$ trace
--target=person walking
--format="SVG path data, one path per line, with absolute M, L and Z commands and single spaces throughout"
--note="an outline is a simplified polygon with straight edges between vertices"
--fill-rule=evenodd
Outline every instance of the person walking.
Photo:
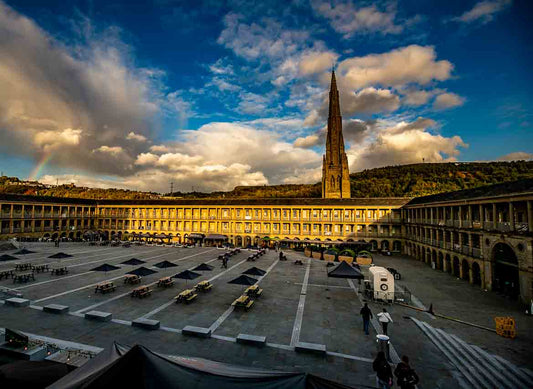
M 390 365 L 386 359 L 385 354 L 382 350 L 377 354 L 376 358 L 373 362 L 373 369 L 376 373 L 376 382 L 377 388 L 384 389 L 390 389 L 393 385 L 393 379 L 392 370 Z
M 388 327 L 388 324 L 393 322 L 393 321 L 390 315 L 385 308 L 383 308 L 383 312 L 378 313 L 377 315 L 378 319 L 381 324 L 383 332 L 384 335 L 388 335 L 387 331 Z
M 366 335 L 369 335 L 369 323 L 371 318 L 373 318 L 373 315 L 367 303 L 366 302 L 362 308 L 361 307 L 360 313 L 362 317 L 363 321 L 363 329 Z
M 225 255 L 224 254 L 222 261 L 222 267 L 226 269 L 227 269 L 227 267 L 228 257 Z
M 410 367 L 409 362 L 409 358 L 404 355 L 401 358 L 401 362 L 399 363 L 394 371 L 394 375 L 396 376 L 398 386 L 402 389 L 414 389 L 419 382 L 419 378 L 415 371 Z

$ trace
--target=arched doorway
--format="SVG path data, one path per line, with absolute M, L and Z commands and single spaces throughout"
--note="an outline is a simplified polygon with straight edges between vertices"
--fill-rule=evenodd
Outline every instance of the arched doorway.
M 376 251 L 378 247 L 378 242 L 375 240 L 371 240 L 370 242 L 371 246 L 371 250 L 374 251 Z
M 445 259 L 445 266 L 446 272 L 451 274 L 452 273 L 451 258 L 449 254 L 446 254 Z
M 517 298 L 520 294 L 519 275 L 518 260 L 514 251 L 510 246 L 504 243 L 497 243 L 492 250 L 493 268 L 493 276 L 492 289 L 496 291 L 512 298 Z
M 460 262 L 458 257 L 454 257 L 453 260 L 453 270 L 452 274 L 457 277 L 460 277 Z
M 396 252 L 401 252 L 401 242 L 399 241 L 394 241 L 393 244 L 393 251 Z
M 236 236 L 235 239 L 235 246 L 242 247 L 242 237 L 240 236 Z
M 481 285 L 481 272 L 479 264 L 476 262 L 475 261 L 472 265 L 472 280 L 474 285 L 482 286 Z
M 461 269 L 462 279 L 465 280 L 469 281 L 470 279 L 469 273 L 470 267 L 468 261 L 465 259 L 464 258 L 461 264 Z
M 443 265 L 444 260 L 444 256 L 442 252 L 439 252 L 438 255 L 437 265 L 437 269 L 442 270 L 444 270 L 443 269 L 444 263 Z
M 435 264 L 435 269 L 437 266 L 437 254 L 436 250 L 433 250 L 432 253 L 431 262 Z
M 384 251 L 389 251 L 389 241 L 387 240 L 383 240 L 381 243 L 381 250 Z
M 251 246 L 251 238 L 250 236 L 246 236 L 245 239 L 245 247 L 247 247 Z

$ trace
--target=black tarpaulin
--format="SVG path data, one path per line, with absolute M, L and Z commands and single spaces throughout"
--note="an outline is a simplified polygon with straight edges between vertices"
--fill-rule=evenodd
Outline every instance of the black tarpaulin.
M 65 364 L 52 361 L 42 360 L 44 361 L 18 361 L 0 366 L 0 388 L 43 388 L 52 383 L 67 375 L 72 370 L 69 366 Z
M 157 271 L 152 270 L 145 267 L 140 267 L 136 269 L 131 271 L 129 271 L 125 274 L 131 274 L 141 276 L 145 276 L 157 273 Z
M 132 265 L 139 265 L 147 262 L 140 260 L 136 258 L 132 258 L 128 260 L 121 263 L 121 264 Z
M 351 266 L 345 261 L 341 261 L 338 265 L 328 272 L 328 277 L 340 278 L 359 279 L 364 279 L 364 277 L 358 269 Z
M 58 253 L 51 255 L 47 258 L 51 258 L 58 259 L 71 257 L 73 256 L 62 252 L 58 252 Z
M 345 389 L 349 387 L 317 377 L 303 373 L 284 372 L 245 367 L 212 361 L 206 359 L 174 356 L 168 356 L 154 352 L 142 346 L 137 345 L 129 349 L 114 343 L 111 348 L 105 350 L 82 366 L 48 387 L 48 389 L 101 388 L 121 387 L 134 389 L 149 388 L 165 389 L 170 388 L 222 389 L 245 388 L 278 389 Z

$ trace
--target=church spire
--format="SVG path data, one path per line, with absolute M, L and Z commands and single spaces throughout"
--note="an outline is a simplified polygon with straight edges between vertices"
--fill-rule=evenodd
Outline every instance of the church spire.
M 322 198 L 350 198 L 350 183 L 349 178 L 348 163 L 345 151 L 342 130 L 342 118 L 341 114 L 339 94 L 334 70 L 332 70 L 329 97 L 329 108 L 326 145 L 326 153 L 323 159 Z

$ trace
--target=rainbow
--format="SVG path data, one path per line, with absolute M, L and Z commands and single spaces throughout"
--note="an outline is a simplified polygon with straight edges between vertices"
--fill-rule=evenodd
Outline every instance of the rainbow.
M 44 167 L 50 160 L 53 156 L 52 152 L 43 155 L 40 160 L 35 167 L 31 172 L 28 178 L 28 180 L 32 181 L 38 179 L 39 176 L 41 172 Z

